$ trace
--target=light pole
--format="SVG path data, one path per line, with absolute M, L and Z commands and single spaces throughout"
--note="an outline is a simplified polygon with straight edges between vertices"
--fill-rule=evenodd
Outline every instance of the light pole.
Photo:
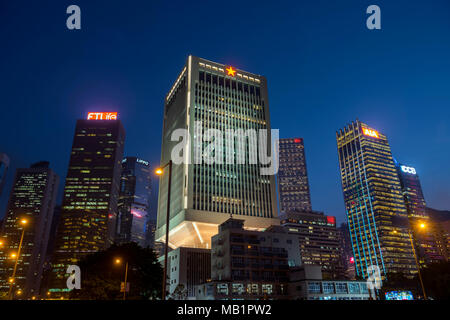
M 162 300 L 166 300 L 166 288 L 167 274 L 168 252 L 169 225 L 170 219 L 170 206 L 171 184 L 172 161 L 173 160 L 170 160 L 167 164 L 162 167 L 157 169 L 155 173 L 160 176 L 164 173 L 164 168 L 168 166 L 169 167 L 168 178 L 168 188 L 167 203 L 166 226 L 165 248 L 164 269 L 163 273 L 162 294 Z
M 123 300 L 126 300 L 127 283 L 128 269 L 128 260 L 126 263 L 125 269 L 124 286 L 123 296 Z M 115 262 L 116 264 L 120 264 L 121 263 L 121 259 L 116 259 Z
M 427 300 L 427 298 L 423 282 L 420 269 L 415 248 L 413 241 L 412 233 L 410 229 L 408 229 L 411 245 L 413 252 L 415 260 L 416 265 L 418 270 L 418 274 L 422 290 L 423 295 L 425 300 Z M 423 223 L 422 223 L 418 226 L 423 229 L 427 226 Z
M 12 276 L 9 281 L 10 283 L 9 292 L 8 294 L 9 300 L 12 300 L 12 290 L 14 285 L 16 272 L 19 259 L 20 258 L 21 248 L 24 236 L 25 230 L 25 225 L 26 225 L 28 221 L 25 219 L 21 219 L 20 223 L 22 226 L 22 231 L 21 238 L 19 244 L 17 255 L 13 253 L 11 256 L 14 258 L 15 258 L 15 263 Z

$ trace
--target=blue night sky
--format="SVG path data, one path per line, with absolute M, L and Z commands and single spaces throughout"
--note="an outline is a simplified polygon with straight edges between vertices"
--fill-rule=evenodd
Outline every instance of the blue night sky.
M 415 167 L 420 176 L 426 200 L 429 206 L 439 209 L 450 209 L 450 4 L 449 0 L 407 1 L 356 0 L 336 1 L 220 1 L 79 1 L 46 1 L 2 0 L 0 4 L 0 151 L 8 154 L 13 162 L 8 182 L 0 203 L 0 216 L 4 214 L 14 170 L 40 160 L 48 160 L 55 171 L 64 179 L 68 164 L 76 119 L 85 118 L 87 111 L 118 111 L 127 133 L 125 155 L 138 156 L 149 161 L 155 166 L 159 163 L 164 99 L 189 53 L 265 76 L 268 80 L 272 128 L 279 128 L 281 137 L 304 137 L 313 208 L 337 216 L 339 222 L 344 221 L 345 214 L 338 167 L 335 131 L 357 118 L 387 135 L 394 155 L 398 161 Z M 82 15 L 82 29 L 74 32 L 66 28 L 66 7 L 72 4 L 80 5 Z M 366 27 L 366 9 L 371 3 L 381 7 L 382 30 L 369 31 Z M 153 197 L 156 202 L 157 184 L 155 179 Z

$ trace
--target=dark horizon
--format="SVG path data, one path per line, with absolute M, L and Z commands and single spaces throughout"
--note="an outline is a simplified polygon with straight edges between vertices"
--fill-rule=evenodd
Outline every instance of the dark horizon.
M 387 135 L 394 157 L 397 161 L 416 168 L 428 206 L 442 210 L 450 210 L 450 89 L 448 78 L 450 73 L 449 2 L 445 1 L 378 1 L 382 14 L 382 30 L 369 31 L 365 25 L 365 10 L 371 2 L 352 0 L 340 5 L 326 1 L 283 2 L 276 7 L 256 1 L 230 1 L 226 8 L 217 4 L 200 2 L 150 3 L 146 1 L 133 1 L 134 5 L 125 6 L 119 1 L 98 2 L 76 1 L 82 12 L 82 30 L 70 31 L 65 27 L 66 11 L 69 1 L 29 3 L 18 1 L 0 3 L 0 38 L 4 46 L 0 54 L 2 106 L 0 151 L 10 156 L 11 165 L 7 181 L 0 200 L 0 217 L 4 216 L 16 168 L 23 168 L 42 160 L 49 161 L 50 167 L 61 177 L 59 200 L 67 171 L 76 120 L 86 118 L 88 111 L 117 111 L 126 131 L 125 156 L 135 156 L 149 161 L 152 167 L 159 165 L 164 99 L 189 54 L 265 76 L 268 82 L 272 129 L 280 129 L 280 138 L 302 137 L 304 141 L 313 209 L 337 217 L 338 223 L 345 221 L 345 210 L 340 181 L 335 132 L 357 118 Z M 157 181 L 155 176 L 153 183 L 151 210 L 156 211 Z M 226 13 L 233 12 L 232 20 Z

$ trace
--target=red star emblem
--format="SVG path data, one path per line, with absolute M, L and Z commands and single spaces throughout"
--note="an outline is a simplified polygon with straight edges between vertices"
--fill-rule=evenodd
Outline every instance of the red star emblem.
M 227 73 L 228 71 L 228 75 L 233 76 L 235 76 L 236 70 L 234 69 L 230 66 L 227 68 L 226 69 Z

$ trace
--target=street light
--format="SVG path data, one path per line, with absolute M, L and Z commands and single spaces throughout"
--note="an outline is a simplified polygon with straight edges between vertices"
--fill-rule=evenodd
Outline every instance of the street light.
M 127 281 L 128 271 L 128 262 L 127 260 L 125 270 L 124 285 L 123 300 L 126 300 Z M 115 264 L 121 264 L 121 262 L 122 262 L 120 258 L 118 258 L 115 260 Z
M 164 267 L 163 273 L 162 294 L 162 300 L 166 300 L 166 288 L 167 274 L 168 252 L 169 231 L 170 213 L 170 206 L 171 184 L 172 162 L 172 160 L 168 160 L 170 161 L 162 167 L 159 168 L 155 170 L 155 174 L 162 176 L 164 172 L 164 168 L 168 166 L 169 167 L 168 178 L 168 189 L 167 202 L 166 225 L 165 250 Z
M 25 227 L 28 222 L 28 220 L 26 219 L 22 219 L 21 218 L 20 223 L 22 226 L 22 232 L 20 241 L 18 249 L 17 256 L 15 253 L 11 254 L 11 258 L 15 258 L 15 263 L 12 276 L 10 279 L 10 284 L 8 296 L 9 296 L 9 300 L 12 300 L 12 291 L 15 280 L 16 270 L 17 272 L 17 267 L 20 256 L 21 249 L 25 231 Z
M 412 233 L 410 229 L 408 229 L 411 245 L 413 252 L 415 260 L 415 261 L 418 271 L 419 278 L 423 294 L 425 300 L 427 300 L 427 298 L 423 282 L 420 270 L 420 266 L 419 265 L 415 248 L 413 241 Z M 426 224 L 424 223 L 420 223 L 419 226 L 421 229 L 425 229 L 426 228 Z

